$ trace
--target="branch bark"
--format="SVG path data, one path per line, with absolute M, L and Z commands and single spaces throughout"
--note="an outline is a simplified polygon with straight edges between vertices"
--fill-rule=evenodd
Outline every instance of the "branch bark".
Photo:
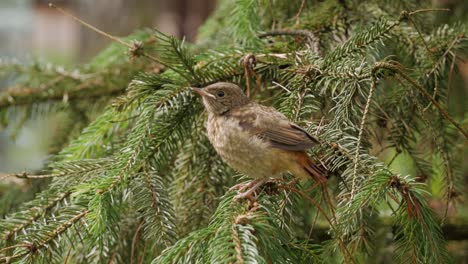
M 72 89 L 59 91 L 51 89 L 45 90 L 34 88 L 24 87 L 17 89 L 11 89 L 0 94 L 0 110 L 15 105 L 24 105 L 49 101 L 57 101 L 64 100 L 62 101 L 74 100 L 87 99 L 104 96 L 113 96 L 121 94 L 125 91 L 126 87 L 111 87 L 111 89 L 101 89 L 105 87 L 100 87 L 100 81 L 94 80 L 93 82 L 85 83 L 78 85 Z

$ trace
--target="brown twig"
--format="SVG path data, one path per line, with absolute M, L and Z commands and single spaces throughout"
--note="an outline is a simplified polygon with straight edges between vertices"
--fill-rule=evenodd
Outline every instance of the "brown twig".
M 396 72 L 420 92 L 429 100 L 434 104 L 443 117 L 449 121 L 463 134 L 466 139 L 468 139 L 468 132 L 467 132 L 449 115 L 447 111 L 443 109 L 439 102 L 434 99 L 424 88 L 413 80 L 399 69 L 397 67 Z
M 411 16 L 412 15 L 408 16 L 408 20 L 413 26 L 416 30 L 418 34 L 419 37 L 423 43 L 426 49 L 429 53 L 432 53 L 430 48 L 428 44 L 424 38 L 422 33 L 416 23 L 411 17 Z
M 444 57 L 448 55 L 448 54 L 455 45 L 461 38 L 460 36 L 457 36 L 449 45 L 444 53 L 433 66 L 429 72 L 428 75 L 431 75 L 436 69 L 438 64 L 442 61 Z M 452 60 L 455 61 L 455 58 Z
M 329 227 L 333 230 L 335 230 L 335 226 L 325 212 L 313 199 L 308 196 L 303 192 L 296 188 L 291 186 L 278 186 L 288 190 L 290 190 L 300 195 L 308 201 L 321 212 L 329 224 Z M 349 259 L 352 263 L 356 263 L 355 262 L 351 254 L 348 250 L 346 246 L 340 237 L 337 234 L 337 238 L 344 252 L 342 253 L 346 253 L 348 255 Z
M 134 42 L 131 44 L 126 42 L 121 39 L 101 30 L 94 26 L 88 23 L 59 7 L 49 2 L 49 7 L 53 8 L 57 10 L 61 13 L 71 18 L 86 27 L 124 46 L 128 47 L 130 52 L 133 57 L 137 57 L 140 56 L 145 57 L 153 61 L 163 65 L 177 72 L 175 69 L 165 62 L 143 51 L 143 47 L 141 42 Z
M 250 80 L 250 76 L 253 71 L 254 75 L 255 73 L 253 69 L 254 68 L 256 63 L 256 59 L 254 55 L 252 54 L 248 54 L 241 58 L 241 63 L 244 69 L 244 74 L 246 81 L 246 94 L 249 99 L 251 95 Z
M 134 255 L 136 246 L 136 244 L 140 236 L 140 231 L 142 227 L 143 229 L 144 221 L 141 221 L 137 228 L 133 237 L 131 247 L 130 264 L 133 264 Z M 137 258 L 138 260 L 138 257 Z
M 296 25 L 300 24 L 299 23 L 299 18 L 302 13 L 303 10 L 305 6 L 306 0 L 302 0 L 298 13 L 296 14 L 294 18 L 296 21 Z
M 39 175 L 31 175 L 25 172 L 22 173 L 10 174 L 9 174 L 6 176 L 13 177 L 14 177 L 22 179 L 42 179 L 58 177 L 69 175 L 66 173 L 49 174 Z
M 70 254 L 73 248 L 73 244 L 71 245 L 70 245 L 64 260 L 63 263 L 63 264 L 67 264 L 70 256 Z
M 68 100 L 73 100 L 86 99 L 108 95 L 117 95 L 122 93 L 125 91 L 125 87 L 112 87 L 112 89 L 106 90 L 96 89 L 96 85 L 100 85 L 100 80 L 94 80 L 91 82 L 85 82 L 71 90 L 65 91 L 53 91 L 49 93 L 32 88 L 13 89 L 9 91 L 0 94 L 0 109 L 14 105 L 22 105 L 47 101 L 51 100 L 55 101 L 67 99 Z
M 442 116 L 450 122 L 463 134 L 466 139 L 468 139 L 468 133 L 449 115 L 447 111 L 443 109 L 443 108 L 422 86 L 412 79 L 401 70 L 400 66 L 392 63 L 385 62 L 381 62 L 374 66 L 373 70 L 374 72 L 380 69 L 386 69 L 392 71 L 400 76 L 409 83 L 415 88 L 425 97 L 432 102 Z
M 26 243 L 22 244 L 18 244 L 3 248 L 0 249 L 0 252 L 6 251 L 17 248 L 22 247 L 26 248 L 30 247 L 30 244 L 29 243 Z
M 425 9 L 419 9 L 408 13 L 409 15 L 413 15 L 423 12 L 428 12 L 439 11 L 443 11 L 447 12 L 451 10 L 450 9 L 444 8 L 427 8 Z
M 236 263 L 242 264 L 246 263 L 245 262 L 242 252 L 242 246 L 239 235 L 237 231 L 236 225 L 232 225 L 231 232 L 232 230 L 233 240 L 235 244 L 236 257 L 237 261 Z

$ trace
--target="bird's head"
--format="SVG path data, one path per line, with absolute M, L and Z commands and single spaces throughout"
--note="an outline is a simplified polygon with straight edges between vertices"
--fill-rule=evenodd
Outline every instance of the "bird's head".
M 216 115 L 222 115 L 230 111 L 231 109 L 242 106 L 249 103 L 249 99 L 242 91 L 240 87 L 232 83 L 223 82 L 219 82 L 210 85 L 203 88 L 191 88 L 203 98 L 203 103 L 207 111 Z

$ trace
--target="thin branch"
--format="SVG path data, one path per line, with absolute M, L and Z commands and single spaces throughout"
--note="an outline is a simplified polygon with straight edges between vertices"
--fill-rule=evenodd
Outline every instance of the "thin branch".
M 234 224 L 231 229 L 233 237 L 233 240 L 235 244 L 236 258 L 239 264 L 243 264 L 245 263 L 242 252 L 242 247 L 238 232 L 237 233 L 236 225 Z
M 82 212 L 57 227 L 53 230 L 49 232 L 50 236 L 45 239 L 37 244 L 32 243 L 26 248 L 30 249 L 21 253 L 18 253 L 12 256 L 0 257 L 0 263 L 11 263 L 11 262 L 35 252 L 43 247 L 47 247 L 47 244 L 56 238 L 62 233 L 64 232 L 71 226 L 88 214 L 89 210 L 83 210 Z M 24 247 L 25 243 L 16 245 L 19 247 L 21 246 Z
M 443 8 L 428 8 L 426 9 L 420 9 L 410 12 L 409 11 L 409 15 L 413 15 L 423 12 L 427 12 L 440 11 L 449 12 L 450 10 L 451 9 Z
M 65 101 L 85 99 L 100 97 L 108 95 L 117 95 L 121 94 L 125 91 L 125 87 L 113 87 L 107 90 L 97 89 L 96 86 L 101 84 L 101 80 L 95 80 L 92 82 L 86 82 L 72 89 L 64 91 L 59 91 L 46 92 L 39 89 L 30 88 L 14 89 L 0 94 L 0 109 L 15 105 L 23 105 L 48 101 Z
M 294 18 L 296 21 L 296 25 L 300 24 L 299 23 L 300 14 L 301 15 L 303 10 L 305 6 L 306 0 L 302 0 L 298 13 L 296 14 Z
M 401 152 L 396 151 L 392 158 L 391 159 L 387 164 L 387 165 L 389 168 L 396 159 Z
M 64 260 L 63 263 L 63 264 L 67 264 L 70 256 L 70 254 L 73 248 L 73 244 L 71 245 L 70 245 Z
M 413 97 L 412 98 L 413 101 L 420 113 L 422 119 L 429 129 L 432 139 L 432 140 L 441 156 L 445 169 L 446 175 L 446 179 L 447 197 L 445 210 L 444 215 L 442 218 L 441 224 L 443 225 L 446 221 L 451 200 L 451 194 L 454 189 L 454 183 L 452 173 L 452 168 L 450 165 L 450 161 L 449 157 L 447 153 L 440 144 L 438 140 L 440 134 L 436 132 L 429 121 L 424 114 L 424 110 L 418 101 Z
M 329 224 L 329 226 L 332 230 L 336 231 L 335 228 L 335 224 L 332 223 L 331 220 L 320 206 L 320 205 L 316 203 L 313 199 L 300 190 L 292 186 L 288 186 L 280 185 L 279 187 L 284 188 L 282 189 L 290 190 L 300 195 L 307 200 L 319 210 L 325 218 Z M 337 238 L 342 249 L 349 257 L 352 263 L 356 263 L 355 262 L 351 254 L 342 240 L 338 235 Z
M 367 116 L 371 103 L 371 101 L 375 87 L 376 83 L 376 81 L 374 77 L 372 77 L 371 84 L 368 97 L 367 100 L 363 114 L 362 120 L 360 125 L 359 132 L 356 149 L 354 157 L 354 161 L 353 176 L 351 194 L 351 201 L 354 197 L 355 189 L 356 188 L 355 183 L 356 185 L 357 171 L 358 165 L 359 151 L 364 131 L 364 127 L 366 122 Z
M 49 7 L 53 8 L 57 10 L 64 15 L 69 17 L 88 28 L 112 40 L 129 48 L 131 54 L 135 57 L 142 56 L 147 58 L 153 61 L 163 65 L 174 70 L 171 66 L 159 59 L 143 51 L 142 43 L 138 42 L 133 42 L 135 43 L 130 44 L 110 34 L 103 31 L 88 23 L 59 7 L 49 2 Z
M 241 58 L 241 63 L 244 69 L 244 76 L 246 80 L 246 94 L 249 99 L 251 95 L 251 91 L 250 84 L 251 80 L 250 76 L 252 72 L 255 74 L 254 69 L 256 63 L 256 59 L 254 55 L 252 54 L 248 54 Z
M 25 172 L 21 173 L 11 174 L 9 174 L 6 176 L 13 177 L 14 177 L 22 179 L 42 179 L 59 177 L 69 175 L 68 173 L 49 174 L 39 175 L 31 175 Z
M 437 69 L 437 65 L 439 65 L 445 56 L 447 56 L 451 51 L 451 50 L 457 43 L 462 37 L 461 36 L 457 36 L 449 45 L 444 53 L 433 66 L 429 72 L 428 75 L 431 75 Z M 455 58 L 452 60 L 455 61 Z
M 395 71 L 402 77 L 407 81 L 420 92 L 429 100 L 434 104 L 443 117 L 449 121 L 463 134 L 466 139 L 468 139 L 468 132 L 467 132 L 449 115 L 447 111 L 443 109 L 439 102 L 434 99 L 424 88 L 415 81 L 413 80 L 399 69 L 400 68 L 394 68 Z
M 136 246 L 137 243 L 140 238 L 140 231 L 143 227 L 144 225 L 144 221 L 142 220 L 138 226 L 133 237 L 131 245 L 131 251 L 130 260 L 130 264 L 133 264 L 135 254 L 135 250 Z M 137 258 L 138 260 L 138 257 Z
M 430 48 L 429 47 L 427 42 L 424 38 L 422 33 L 416 23 L 411 17 L 412 16 L 408 16 L 408 21 L 410 21 L 410 22 L 416 30 L 418 34 L 419 37 L 423 43 L 426 49 L 429 53 L 432 53 Z
M 6 241 L 7 240 L 14 234 L 22 230 L 30 225 L 36 221 L 42 216 L 49 210 L 62 201 L 71 195 L 71 191 L 68 191 L 57 195 L 57 197 L 49 202 L 45 207 L 41 208 L 34 207 L 36 208 L 35 212 L 26 222 L 22 223 L 21 223 L 14 228 L 3 233 L 3 237 Z
M 434 99 L 422 86 L 412 79 L 401 70 L 400 66 L 393 63 L 382 62 L 373 67 L 374 72 L 380 69 L 386 69 L 398 74 L 415 88 L 425 97 L 432 102 L 442 116 L 450 122 L 463 134 L 466 139 L 468 139 L 468 133 L 449 115 L 447 111 L 443 109 L 439 102 Z
M 18 244 L 7 247 L 0 249 L 0 252 L 7 251 L 12 249 L 19 248 L 23 247 L 26 248 L 30 247 L 30 244 L 29 243 L 25 243 L 23 244 Z

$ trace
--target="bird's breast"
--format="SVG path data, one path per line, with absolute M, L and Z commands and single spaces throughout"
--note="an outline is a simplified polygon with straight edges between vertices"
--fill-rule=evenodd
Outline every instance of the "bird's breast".
M 237 119 L 223 116 L 209 116 L 207 123 L 207 132 L 209 140 L 217 152 L 226 163 L 238 171 L 248 176 L 255 178 L 263 178 L 274 177 L 285 170 L 282 164 L 282 152 L 272 148 L 269 143 L 243 129 Z

